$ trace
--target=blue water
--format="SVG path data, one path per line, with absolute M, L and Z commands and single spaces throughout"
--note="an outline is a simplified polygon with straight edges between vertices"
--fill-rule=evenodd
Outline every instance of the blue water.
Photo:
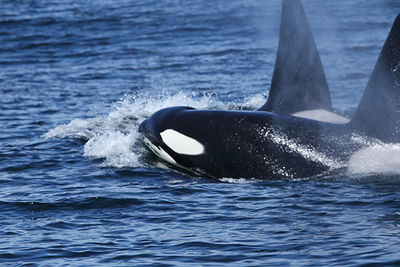
M 298 266 L 400 264 L 400 144 L 372 144 L 346 162 L 340 162 L 340 171 L 317 179 L 269 181 L 234 179 L 215 180 L 189 176 L 168 169 L 144 148 L 137 131 L 138 124 L 160 108 L 173 105 L 188 105 L 200 108 L 235 109 L 255 109 L 264 103 L 272 74 L 278 40 L 281 0 L 158 1 L 80 1 L 0 0 L 0 262 L 2 266 L 214 266 L 222 265 L 237 266 L 293 265 Z M 384 41 L 400 8 L 399 0 L 343 0 L 331 1 L 303 0 L 304 5 L 325 67 L 334 106 L 339 113 L 349 116 L 354 113 Z

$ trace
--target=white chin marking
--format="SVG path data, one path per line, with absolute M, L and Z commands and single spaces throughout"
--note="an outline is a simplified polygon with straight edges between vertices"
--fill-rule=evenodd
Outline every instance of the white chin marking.
M 204 153 L 204 147 L 201 143 L 194 139 L 176 131 L 172 129 L 168 129 L 160 133 L 160 135 L 164 143 L 175 152 L 180 154 L 189 155 L 199 155 Z
M 345 124 L 349 122 L 349 119 L 348 119 L 337 114 L 323 109 L 317 109 L 313 110 L 308 110 L 294 113 L 292 116 L 309 119 L 325 122 L 332 123 L 341 124 Z
M 144 141 L 146 145 L 150 148 L 150 150 L 162 159 L 168 162 L 176 165 L 177 163 L 170 155 L 161 148 L 158 147 L 154 145 L 151 141 L 146 138 L 144 138 Z

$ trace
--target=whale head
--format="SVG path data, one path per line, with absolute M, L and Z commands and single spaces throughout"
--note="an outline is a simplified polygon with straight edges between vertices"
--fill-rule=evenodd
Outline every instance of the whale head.
M 184 169 L 191 168 L 193 164 L 192 160 L 205 154 L 206 152 L 205 146 L 199 138 L 198 136 L 193 136 L 190 132 L 190 128 L 181 121 L 179 117 L 183 112 L 194 109 L 190 107 L 172 107 L 170 108 L 163 109 L 155 113 L 150 117 L 141 123 L 139 127 L 139 131 L 143 136 L 143 141 L 148 148 L 163 160 L 171 164 Z

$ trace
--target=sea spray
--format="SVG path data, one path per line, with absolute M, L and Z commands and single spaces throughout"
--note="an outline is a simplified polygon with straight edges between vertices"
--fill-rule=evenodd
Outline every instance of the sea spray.
M 140 142 L 140 136 L 137 131 L 139 124 L 153 113 L 163 108 L 171 106 L 189 106 L 200 109 L 230 109 L 234 110 L 243 109 L 257 109 L 265 101 L 265 97 L 261 95 L 256 95 L 237 101 L 219 101 L 217 94 L 187 94 L 179 91 L 178 93 L 171 95 L 164 93 L 158 95 L 142 94 L 127 94 L 119 101 L 114 104 L 108 114 L 103 114 L 93 118 L 84 119 L 76 118 L 66 124 L 60 125 L 48 131 L 43 138 L 77 138 L 87 141 L 84 147 L 84 156 L 104 159 L 103 166 L 119 167 L 137 167 L 144 166 L 139 157 L 146 151 Z
M 400 144 L 391 144 L 375 143 L 364 148 L 354 153 L 351 157 L 348 163 L 348 173 L 351 174 L 400 174 Z

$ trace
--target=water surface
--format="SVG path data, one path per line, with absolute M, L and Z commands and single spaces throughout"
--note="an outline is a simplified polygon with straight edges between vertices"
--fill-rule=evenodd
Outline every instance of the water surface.
M 400 263 L 400 146 L 374 144 L 347 163 L 342 171 L 314 179 L 296 179 L 276 181 L 261 181 L 225 178 L 221 181 L 185 175 L 165 168 L 141 144 L 137 130 L 139 123 L 159 109 L 170 105 L 188 105 L 200 108 L 235 109 L 240 108 L 255 109 L 264 104 L 272 74 L 278 42 L 281 1 L 265 0 L 211 1 L 79 1 L 0 0 L 0 127 L 0 261 L 7 266 L 133 266 L 206 266 L 229 265 L 241 266 L 290 265 L 298 266 L 349 265 L 353 266 L 371 264 L 396 265 Z M 303 0 L 304 6 L 318 46 L 331 90 L 333 104 L 339 113 L 349 116 L 354 113 L 384 41 L 400 8 L 398 0 L 340 0 L 331 2 L 312 0 Z

